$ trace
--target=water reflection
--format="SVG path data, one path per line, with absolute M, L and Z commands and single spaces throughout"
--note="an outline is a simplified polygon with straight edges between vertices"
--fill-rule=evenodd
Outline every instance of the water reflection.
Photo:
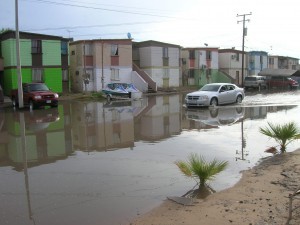
M 177 95 L 144 98 L 140 101 L 107 103 L 103 102 L 61 102 L 56 109 L 42 109 L 31 112 L 8 109 L 0 111 L 0 178 L 2 182 L 0 202 L 10 202 L 9 206 L 1 205 L 2 217 L 10 224 L 32 224 L 31 220 L 35 217 L 35 224 L 53 224 L 122 224 L 138 214 L 146 211 L 159 204 L 166 196 L 183 194 L 192 186 L 179 173 L 172 163 L 178 159 L 184 159 L 189 152 L 199 152 L 209 158 L 217 156 L 221 160 L 229 160 L 231 167 L 221 176 L 225 179 L 217 179 L 212 187 L 217 191 L 228 187 L 239 178 L 239 171 L 254 165 L 262 156 L 266 141 L 263 137 L 257 135 L 258 127 L 266 124 L 268 120 L 275 121 L 284 118 L 298 120 L 299 106 L 220 107 L 215 110 L 205 109 L 186 110 L 182 105 L 181 96 Z M 15 217 L 13 211 L 18 211 L 19 216 Z
M 245 111 L 245 107 L 222 107 L 218 108 L 208 108 L 193 110 L 190 109 L 186 110 L 186 115 L 187 119 L 189 119 L 197 121 L 203 123 L 205 127 L 205 125 L 210 126 L 214 126 L 212 127 L 218 126 L 231 125 L 244 118 Z

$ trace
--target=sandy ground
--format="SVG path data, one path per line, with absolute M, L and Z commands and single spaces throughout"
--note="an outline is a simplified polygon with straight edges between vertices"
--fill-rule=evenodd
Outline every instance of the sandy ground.
M 291 153 L 287 153 L 273 156 L 264 161 L 252 169 L 244 172 L 242 178 L 234 187 L 211 195 L 204 200 L 199 200 L 192 206 L 182 205 L 170 200 L 165 200 L 162 205 L 154 209 L 148 213 L 137 218 L 129 224 L 131 225 L 220 225 L 224 225 L 228 224 L 233 225 L 269 225 L 277 224 L 281 225 L 290 224 L 300 224 L 300 194 L 293 198 L 293 206 L 292 219 L 288 221 L 289 215 L 289 195 L 300 189 L 300 149 Z

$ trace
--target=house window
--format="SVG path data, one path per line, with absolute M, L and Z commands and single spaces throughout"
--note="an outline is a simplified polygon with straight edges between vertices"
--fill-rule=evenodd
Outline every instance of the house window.
M 62 81 L 68 81 L 69 80 L 68 71 L 67 69 L 62 69 Z
M 260 55 L 260 64 L 263 64 L 263 57 L 264 56 Z
M 32 40 L 32 53 L 36 54 L 37 53 L 42 53 L 42 41 L 40 40 Z
M 239 61 L 239 53 L 236 53 L 236 61 Z
M 119 76 L 119 69 L 111 68 L 111 79 L 114 80 L 119 80 L 120 79 Z
M 89 56 L 92 55 L 93 55 L 92 52 L 92 44 L 84 44 L 84 54 Z
M 206 51 L 206 60 L 211 60 L 211 51 Z
M 37 82 L 43 82 L 43 69 L 39 68 L 33 68 L 32 71 L 32 81 Z
M 67 55 L 68 53 L 68 43 L 64 41 L 62 41 L 61 44 L 61 54 L 63 55 Z
M 163 72 L 163 77 L 164 79 L 169 78 L 169 69 L 164 69 Z
M 189 59 L 195 59 L 195 50 L 190 50 L 189 53 Z
M 75 55 L 75 50 L 72 50 L 71 53 L 71 55 Z
M 168 48 L 167 47 L 163 47 L 163 58 L 168 58 Z
M 111 47 L 111 55 L 114 56 L 118 56 L 119 55 L 118 52 L 118 45 L 116 44 L 112 44 Z

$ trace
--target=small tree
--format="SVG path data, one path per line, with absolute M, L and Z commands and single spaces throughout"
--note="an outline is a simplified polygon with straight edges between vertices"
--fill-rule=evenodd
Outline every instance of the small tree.
M 286 152 L 286 148 L 288 144 L 296 140 L 296 139 L 300 139 L 300 135 L 297 127 L 295 122 L 290 122 L 286 124 L 280 125 L 276 125 L 268 122 L 268 126 L 270 126 L 265 128 L 260 128 L 260 133 L 261 133 L 271 138 L 272 138 L 279 144 L 281 153 L 282 153 Z
M 215 175 L 221 172 L 227 167 L 228 163 L 227 161 L 219 161 L 215 159 L 213 161 L 209 162 L 208 162 L 200 155 L 194 154 L 196 153 L 191 153 L 189 156 L 187 161 L 178 160 L 175 163 L 183 174 L 188 177 L 198 180 L 199 178 L 199 182 L 196 182 L 199 184 L 199 188 L 205 186 L 206 182 L 215 178 Z

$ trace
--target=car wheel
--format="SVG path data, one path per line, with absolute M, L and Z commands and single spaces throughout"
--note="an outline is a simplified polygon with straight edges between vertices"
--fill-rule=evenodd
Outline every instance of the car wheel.
M 217 98 L 212 98 L 210 104 L 212 106 L 218 106 L 218 102 Z
M 238 95 L 236 100 L 236 104 L 237 102 L 238 104 L 242 103 L 242 96 L 240 95 Z

